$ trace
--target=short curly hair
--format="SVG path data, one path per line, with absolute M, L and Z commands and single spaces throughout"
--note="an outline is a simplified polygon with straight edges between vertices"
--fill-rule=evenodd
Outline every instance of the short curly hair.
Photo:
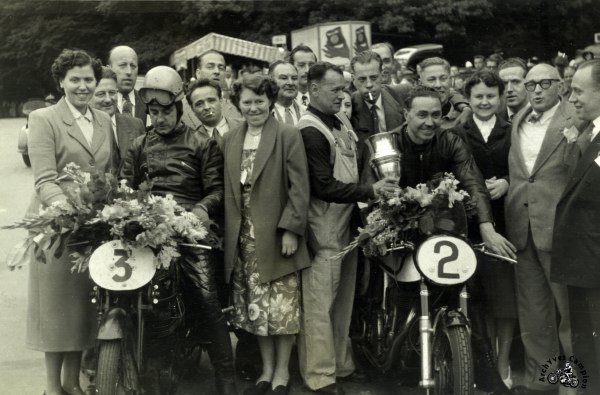
M 63 50 L 54 61 L 51 67 L 51 73 L 54 80 L 59 91 L 64 93 L 63 89 L 60 86 L 60 81 L 64 79 L 68 71 L 75 67 L 81 67 L 89 65 L 93 68 L 92 69 L 97 83 L 102 77 L 102 65 L 99 60 L 91 57 L 86 51 L 77 49 L 63 49 Z
M 269 76 L 251 74 L 244 77 L 241 82 L 237 82 L 233 85 L 232 94 L 230 98 L 235 107 L 241 112 L 240 107 L 240 96 L 243 89 L 248 89 L 252 91 L 257 95 L 261 95 L 265 94 L 271 103 L 269 109 L 271 112 L 277 99 L 278 91 L 278 86 Z

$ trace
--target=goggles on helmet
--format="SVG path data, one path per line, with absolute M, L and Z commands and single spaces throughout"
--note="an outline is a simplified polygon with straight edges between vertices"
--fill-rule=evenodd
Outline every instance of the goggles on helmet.
M 139 93 L 143 102 L 148 105 L 155 101 L 162 106 L 169 106 L 175 102 L 176 98 L 173 94 L 164 90 L 147 88 L 142 88 Z

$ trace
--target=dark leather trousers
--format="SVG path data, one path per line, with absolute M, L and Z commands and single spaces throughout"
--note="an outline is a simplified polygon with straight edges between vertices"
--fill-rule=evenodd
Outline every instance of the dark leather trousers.
M 216 387 L 219 394 L 238 394 L 235 390 L 235 375 L 231 340 L 226 319 L 221 308 L 215 274 L 215 263 L 211 252 L 193 250 L 184 250 L 180 262 L 182 290 L 185 300 L 187 318 L 197 321 L 202 327 L 207 339 L 210 343 L 207 350 L 212 364 L 215 370 Z

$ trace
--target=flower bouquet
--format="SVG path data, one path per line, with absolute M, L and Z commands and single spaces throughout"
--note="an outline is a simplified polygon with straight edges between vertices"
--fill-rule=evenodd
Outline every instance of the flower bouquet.
M 384 256 L 396 248 L 409 245 L 413 246 L 419 237 L 430 235 L 437 230 L 458 233 L 466 233 L 466 219 L 475 213 L 475 205 L 467 192 L 463 190 L 458 190 L 459 182 L 452 173 L 437 174 L 433 179 L 424 184 L 419 184 L 415 187 L 400 188 L 391 195 L 381 197 L 369 206 L 366 210 L 370 212 L 366 218 L 366 226 L 359 229 L 359 235 L 340 253 L 344 254 L 359 246 L 363 249 L 365 256 Z
M 47 207 L 41 208 L 39 214 L 3 228 L 24 228 L 29 230 L 29 236 L 8 255 L 7 263 L 10 269 L 19 268 L 30 259 L 35 258 L 43 262 L 47 261 L 47 253 L 60 258 L 68 245 L 74 264 L 72 270 L 82 271 L 86 269 L 92 252 L 102 244 L 108 241 L 118 239 L 127 247 L 149 247 L 155 255 L 155 266 L 167 268 L 173 260 L 180 256 L 179 249 L 180 245 L 210 248 L 221 248 L 221 241 L 212 230 L 212 222 L 203 223 L 193 214 L 177 204 L 171 195 L 161 197 L 150 194 L 152 182 L 143 182 L 138 191 L 128 187 L 125 180 L 119 181 L 111 174 L 91 173 L 83 172 L 77 165 L 70 163 L 65 168 L 65 175 L 59 179 L 69 179 L 73 183 L 65 188 L 66 200 L 58 201 Z

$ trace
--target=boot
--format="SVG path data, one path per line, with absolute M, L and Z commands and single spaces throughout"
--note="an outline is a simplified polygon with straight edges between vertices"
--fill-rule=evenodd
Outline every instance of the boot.
M 484 317 L 484 313 L 481 308 L 472 306 L 470 318 L 471 319 L 472 339 L 472 345 L 474 360 L 474 364 L 475 382 L 478 389 L 496 395 L 509 395 L 512 393 L 503 382 L 497 369 L 496 358 L 491 345 L 491 342 L 488 335 Z
M 207 348 L 210 359 L 215 371 L 215 382 L 218 395 L 238 395 L 235 380 L 235 373 L 233 356 L 231 339 L 229 333 L 226 320 L 223 317 L 208 328 L 210 343 Z

